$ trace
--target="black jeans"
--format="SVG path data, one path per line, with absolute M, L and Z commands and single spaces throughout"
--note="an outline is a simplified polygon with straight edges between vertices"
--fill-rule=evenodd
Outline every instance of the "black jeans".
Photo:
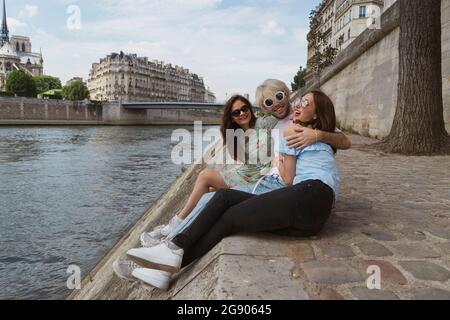
M 334 200 L 334 193 L 332 189 L 319 180 L 311 180 L 289 187 L 258 196 L 251 194 L 234 190 L 220 190 L 212 199 L 194 222 L 185 230 L 174 238 L 173 242 L 185 250 L 183 266 L 188 265 L 208 252 L 225 237 L 236 234 L 251 232 L 271 232 L 289 236 L 308 237 L 316 235 L 322 230 L 331 213 Z

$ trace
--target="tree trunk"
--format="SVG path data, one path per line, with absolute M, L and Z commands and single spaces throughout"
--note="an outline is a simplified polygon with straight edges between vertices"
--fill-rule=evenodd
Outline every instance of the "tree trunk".
M 383 143 L 383 149 L 390 152 L 412 155 L 426 155 L 443 153 L 448 148 L 449 138 L 445 128 L 443 112 L 442 74 L 441 30 L 441 0 L 399 0 L 400 12 L 399 70 L 398 101 L 392 129 L 389 136 Z

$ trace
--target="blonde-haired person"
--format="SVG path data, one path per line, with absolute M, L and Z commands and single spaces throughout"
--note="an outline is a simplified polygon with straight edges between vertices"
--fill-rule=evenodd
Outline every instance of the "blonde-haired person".
M 286 84 L 282 81 L 275 79 L 268 79 L 261 84 L 257 89 L 255 106 L 261 107 L 269 116 L 257 119 L 256 129 L 260 128 L 265 129 L 278 129 L 283 133 L 286 128 L 290 127 L 286 139 L 289 147 L 293 149 L 303 149 L 317 142 L 323 142 L 330 145 L 337 150 L 347 150 L 351 148 L 351 142 L 347 136 L 337 129 L 333 133 L 297 125 L 292 126 L 291 119 L 293 110 L 291 106 L 290 91 Z

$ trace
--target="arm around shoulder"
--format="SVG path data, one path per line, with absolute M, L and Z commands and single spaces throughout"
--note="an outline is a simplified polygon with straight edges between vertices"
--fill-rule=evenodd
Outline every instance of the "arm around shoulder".
M 325 143 L 330 145 L 336 149 L 339 150 L 349 150 L 352 146 L 352 144 L 348 136 L 341 132 L 336 132 L 332 133 L 328 132 L 320 131 L 318 132 L 319 138 L 319 140 Z

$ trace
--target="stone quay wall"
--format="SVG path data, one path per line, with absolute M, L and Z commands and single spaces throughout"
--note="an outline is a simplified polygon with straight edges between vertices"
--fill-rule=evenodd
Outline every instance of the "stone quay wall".
M 58 100 L 49 100 L 25 98 L 7 97 L 0 97 L 0 125 L 179 125 L 186 126 L 193 125 L 195 121 L 202 121 L 204 125 L 220 125 L 221 115 L 220 109 L 214 108 L 194 109 L 163 109 L 134 110 L 125 108 L 118 102 L 103 103 L 103 106 L 94 106 L 81 102 L 77 102 Z
M 398 94 L 399 64 L 399 57 L 400 13 L 398 3 L 396 3 L 384 13 L 381 19 L 381 30 L 367 30 L 363 33 L 347 48 L 337 56 L 334 64 L 323 71 L 320 80 L 312 74 L 308 75 L 306 88 L 301 93 L 317 87 L 320 82 L 320 88 L 331 97 L 335 104 L 337 116 L 342 128 L 355 131 L 362 135 L 381 139 L 387 136 L 391 129 L 396 110 Z M 442 0 L 442 55 L 444 114 L 447 130 L 450 130 L 450 1 Z
M 102 107 L 88 105 L 81 102 L 77 102 L 58 100 L 50 100 L 15 97 L 0 97 L 0 125 L 93 125 L 102 124 Z
M 204 125 L 216 125 L 220 124 L 221 118 L 221 110 L 208 108 L 202 109 L 163 109 L 144 109 L 140 110 L 126 109 L 118 102 L 112 102 L 103 104 L 103 121 L 108 124 L 113 125 L 192 125 L 196 121 L 202 121 Z

